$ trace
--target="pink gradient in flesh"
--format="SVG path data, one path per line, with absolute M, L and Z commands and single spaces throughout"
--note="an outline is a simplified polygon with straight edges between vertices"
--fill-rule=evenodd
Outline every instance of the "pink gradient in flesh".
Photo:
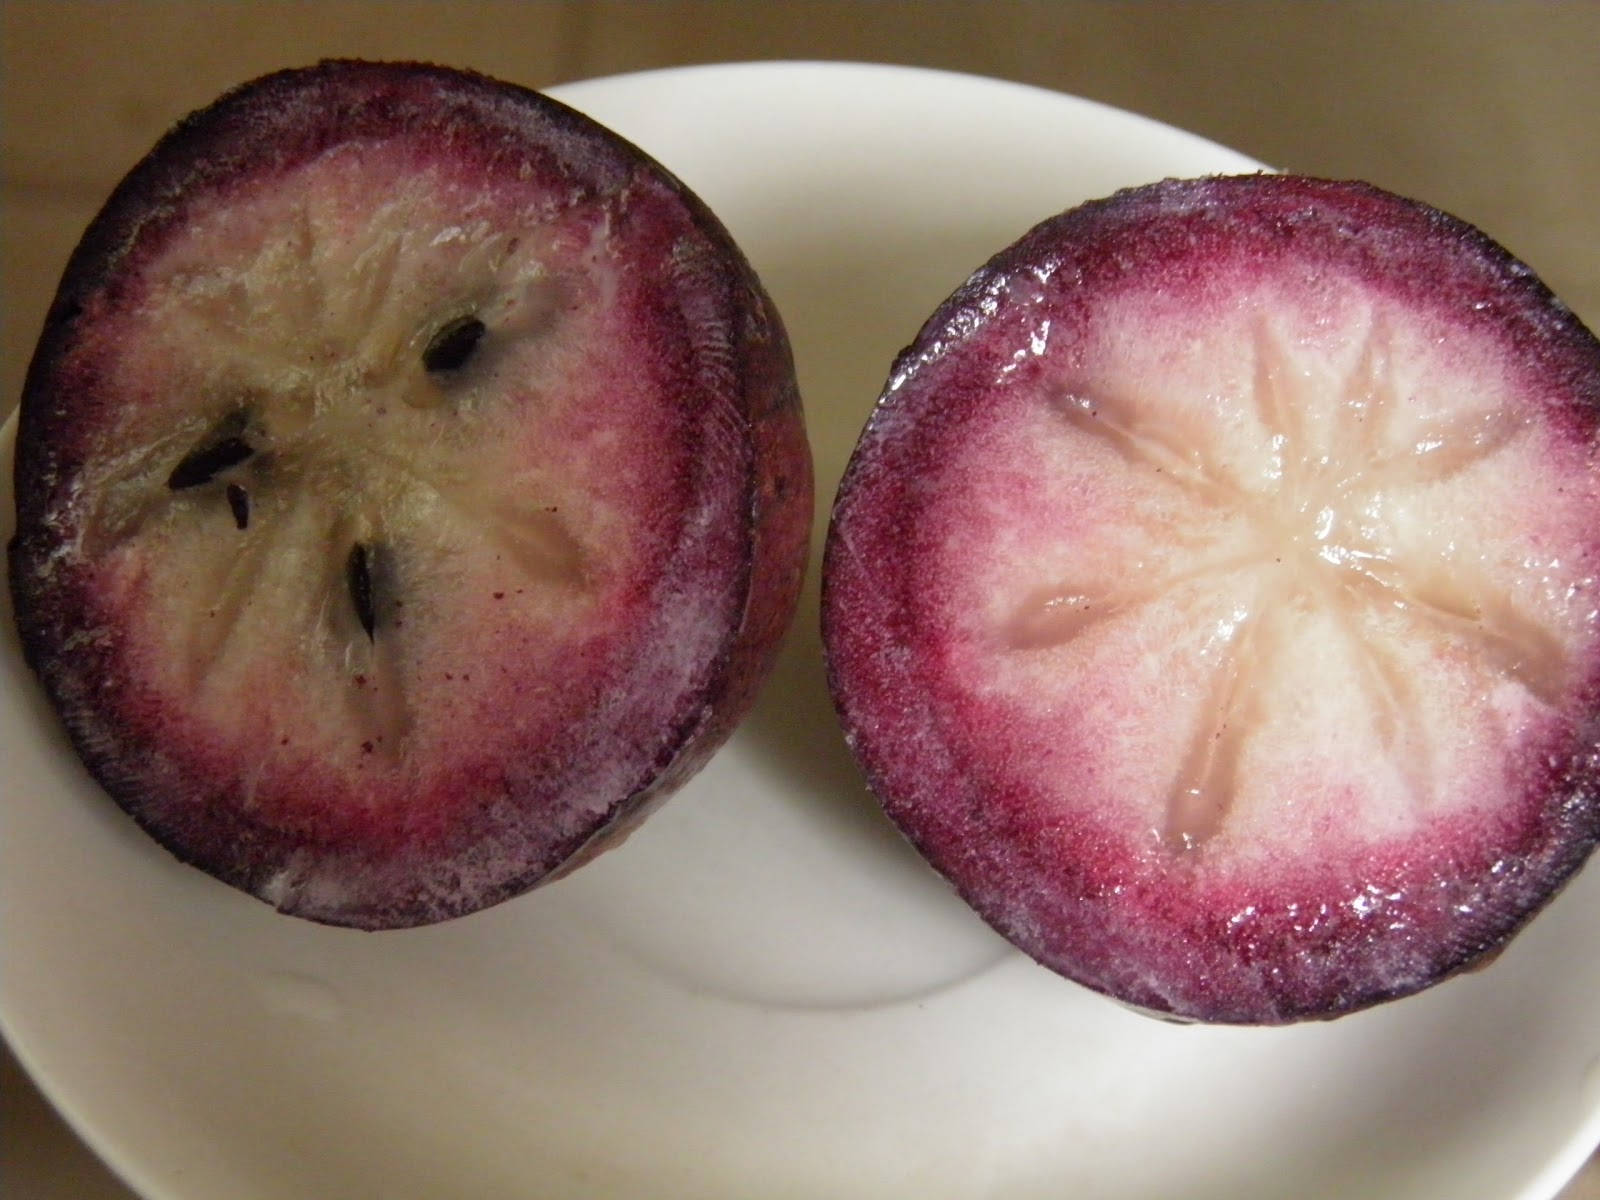
M 403 567 L 428 576 L 381 628 L 409 719 L 399 753 L 340 716 L 347 689 L 370 695 L 380 677 L 332 660 L 314 634 L 232 656 L 222 703 L 208 710 L 176 664 L 171 608 L 184 608 L 184 581 L 141 552 L 138 538 L 99 559 L 63 558 L 39 569 L 66 602 L 54 625 L 74 646 L 50 678 L 90 764 L 137 818 L 180 855 L 307 916 L 360 924 L 415 923 L 469 910 L 524 888 L 563 863 L 608 825 L 692 773 L 741 713 L 792 611 L 804 557 L 810 474 L 784 338 L 747 268 L 697 203 L 567 114 L 525 141 L 526 107 L 506 105 L 507 130 L 474 125 L 501 97 L 467 96 L 469 119 L 444 138 L 401 117 L 412 102 L 432 120 L 462 97 L 398 73 L 400 118 L 387 109 L 358 149 L 308 142 L 246 172 L 230 170 L 224 141 L 210 187 L 190 183 L 181 205 L 143 222 L 110 287 L 87 288 L 81 336 L 53 366 L 51 398 L 70 395 L 75 409 L 55 427 L 46 518 L 73 542 L 92 522 L 79 477 L 181 419 L 190 389 L 217 389 L 230 379 L 194 364 L 150 297 L 284 236 L 275 204 L 314 205 L 320 248 L 336 260 L 342 239 L 357 240 L 374 196 L 415 190 L 422 216 L 441 222 L 453 213 L 510 233 L 557 294 L 548 328 L 491 365 L 478 414 L 493 436 L 452 431 L 448 414 L 409 410 L 383 389 L 355 393 L 353 420 L 458 438 L 471 469 L 462 477 L 526 486 L 533 506 L 560 510 L 580 553 L 578 580 L 530 581 L 488 547 L 448 555 L 423 544 L 395 548 Z M 423 333 L 454 280 L 428 277 L 425 263 L 407 278 Z
M 1175 184 L 1163 195 L 1117 198 L 1003 254 L 935 317 L 899 365 L 840 491 L 825 569 L 824 618 L 832 681 L 848 737 L 890 815 L 991 924 L 1046 965 L 1143 1008 L 1198 1019 L 1269 1022 L 1336 1013 L 1419 988 L 1498 944 L 1579 864 L 1600 831 L 1593 763 L 1600 640 L 1593 608 L 1600 535 L 1593 443 L 1600 360 L 1590 340 L 1548 336 L 1538 304 L 1521 313 L 1484 283 L 1485 265 L 1468 251 L 1420 281 L 1408 274 L 1441 240 L 1359 192 L 1347 197 L 1282 188 L 1241 219 Z M 1313 458 L 1403 447 L 1452 405 L 1513 405 L 1518 433 L 1445 480 L 1389 489 L 1407 494 L 1378 524 L 1402 562 L 1466 561 L 1552 632 L 1572 668 L 1546 701 L 1475 663 L 1470 639 L 1411 632 L 1381 605 L 1359 615 L 1363 633 L 1403 644 L 1402 675 L 1415 690 L 1400 728 L 1431 749 L 1424 795 L 1404 776 L 1411 745 L 1388 747 L 1317 613 L 1279 600 L 1254 692 L 1227 811 L 1193 850 L 1175 850 L 1163 833 L 1166 806 L 1186 748 L 1217 712 L 1207 636 L 1282 574 L 1235 509 L 1206 507 L 1060 416 L 1063 391 L 1121 398 L 1243 490 L 1247 509 L 1272 489 L 1262 413 L 1248 400 L 1257 323 L 1263 316 L 1314 384 L 1346 374 L 1357 357 L 1339 331 L 1368 318 L 1385 326 L 1407 386 L 1376 447 L 1336 394 L 1297 430 Z M 1248 562 L 1170 585 L 1069 639 L 1019 647 L 1008 636 L 1010 615 L 1032 595 L 1083 593 L 1096 601 L 1147 576 L 1158 583 L 1209 554 Z M 1199 529 L 1203 549 L 1174 545 L 1173 532 Z M 1351 226 L 1377 220 L 1378 232 L 1351 237 Z

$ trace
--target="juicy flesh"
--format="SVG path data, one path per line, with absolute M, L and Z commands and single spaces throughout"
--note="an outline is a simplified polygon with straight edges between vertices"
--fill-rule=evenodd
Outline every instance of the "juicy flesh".
M 1256 176 L 1166 183 L 1133 190 L 1046 221 L 983 268 L 941 308 L 899 362 L 842 483 L 829 534 L 823 616 L 832 690 L 852 746 L 889 816 L 995 929 L 1046 966 L 1135 1006 L 1185 1019 L 1265 1024 L 1338 1014 L 1420 990 L 1503 944 L 1582 863 L 1596 842 L 1600 655 L 1599 345 L 1503 251 L 1441 214 L 1357 184 Z
M 549 213 L 534 199 L 499 193 L 446 163 L 418 165 L 401 149 L 356 145 L 316 158 L 270 186 L 201 207 L 139 277 L 137 300 L 100 315 L 85 354 L 98 362 L 116 401 L 89 451 L 80 498 L 81 546 L 95 562 L 97 601 L 153 698 L 154 722 L 178 713 L 186 744 L 245 789 L 313 806 L 346 789 L 357 807 L 428 789 L 561 729 L 597 699 L 630 614 L 645 601 L 639 583 L 668 551 L 684 498 L 672 406 L 661 403 L 647 331 L 620 296 L 607 212 L 599 205 Z M 715 622 L 687 626 L 680 663 L 708 654 Z M 627 462 L 662 464 L 652 471 L 618 471 Z
M 1353 280 L 1306 296 L 1264 285 L 1241 287 L 1227 310 L 1135 292 L 1100 303 L 1092 330 L 1058 350 L 1043 318 L 996 374 L 997 403 L 936 437 L 940 479 L 914 521 L 927 547 L 914 619 L 942 655 L 936 683 L 958 715 L 945 732 L 997 768 L 1001 793 L 1030 795 L 1028 821 L 1050 824 L 1081 814 L 1147 839 L 1153 852 L 1231 861 L 1372 845 L 1519 794 L 1520 752 L 1557 719 L 1597 634 L 1591 533 L 1585 515 L 1597 501 L 1585 454 L 1541 423 L 1495 349 L 1460 345 Z

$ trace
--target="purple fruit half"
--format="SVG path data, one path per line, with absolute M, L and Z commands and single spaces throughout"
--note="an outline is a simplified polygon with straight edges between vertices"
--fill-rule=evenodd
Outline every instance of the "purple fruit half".
M 565 871 L 618 839 L 706 760 L 747 709 L 792 615 L 804 564 L 812 500 L 810 466 L 789 347 L 777 313 L 730 236 L 701 202 L 642 152 L 578 113 L 533 92 L 471 74 L 416 64 L 333 62 L 248 83 L 177 126 L 120 185 L 71 258 L 26 380 L 16 452 L 17 529 L 9 564 L 23 646 L 91 772 L 136 820 L 180 858 L 297 916 L 373 929 L 438 921 L 490 905 Z
M 1423 988 L 1492 954 L 1581 867 L 1600 834 L 1600 342 L 1519 263 L 1480 232 L 1440 212 L 1363 185 L 1267 175 L 1168 182 L 1123 192 L 1046 221 L 988 263 L 936 312 L 896 365 L 841 485 L 825 552 L 823 620 L 831 686 L 851 746 L 888 814 L 995 929 L 1046 966 L 1139 1008 L 1188 1020 L 1262 1024 L 1336 1015 Z

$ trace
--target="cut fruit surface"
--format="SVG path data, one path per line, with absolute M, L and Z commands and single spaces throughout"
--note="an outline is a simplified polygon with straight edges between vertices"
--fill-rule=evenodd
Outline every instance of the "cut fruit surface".
M 839 490 L 824 565 L 824 630 L 831 684 L 850 743 L 885 808 L 923 853 L 999 931 L 1047 966 L 1144 1009 L 1188 1019 L 1263 1023 L 1337 1014 L 1420 989 L 1498 948 L 1581 865 L 1600 836 L 1600 441 L 1600 343 L 1507 252 L 1452 217 L 1363 185 L 1257 175 L 1162 184 L 1126 192 L 1047 221 L 984 267 L 937 312 L 897 363 Z
M 612 843 L 703 762 L 747 708 L 794 610 L 812 506 L 810 468 L 788 345 L 777 314 L 728 234 L 697 198 L 641 152 L 577 113 L 532 92 L 440 67 L 336 62 L 249 83 L 178 126 L 119 187 L 71 260 L 26 382 L 17 449 L 18 530 L 9 561 L 23 644 L 92 772 L 145 827 L 182 858 L 299 916 L 370 928 L 458 916 L 526 889 Z

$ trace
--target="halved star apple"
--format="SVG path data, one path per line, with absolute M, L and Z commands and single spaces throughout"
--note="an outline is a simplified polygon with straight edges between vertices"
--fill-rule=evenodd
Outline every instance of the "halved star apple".
M 1492 954 L 1581 867 L 1600 833 L 1600 343 L 1519 263 L 1484 235 L 1443 213 L 1360 184 L 1268 175 L 1167 182 L 1124 192 L 1048 220 L 992 260 L 938 310 L 897 364 L 846 473 L 832 518 L 824 567 L 824 625 L 831 684 L 850 744 L 892 819 L 993 927 L 1044 965 L 1137 1007 L 1181 1019 L 1257 1024 L 1333 1016 L 1421 989 Z
M 789 348 L 777 313 L 730 236 L 703 204 L 641 151 L 579 114 L 536 93 L 467 73 L 422 65 L 332 62 L 251 82 L 178 125 L 120 185 L 71 259 L 26 381 L 17 446 L 18 523 L 9 567 L 23 645 L 88 767 L 121 806 L 180 858 L 287 911 L 317 921 L 373 928 L 434 922 L 490 905 L 569 869 L 619 838 L 703 763 L 749 706 L 794 609 L 811 517 L 811 472 Z

